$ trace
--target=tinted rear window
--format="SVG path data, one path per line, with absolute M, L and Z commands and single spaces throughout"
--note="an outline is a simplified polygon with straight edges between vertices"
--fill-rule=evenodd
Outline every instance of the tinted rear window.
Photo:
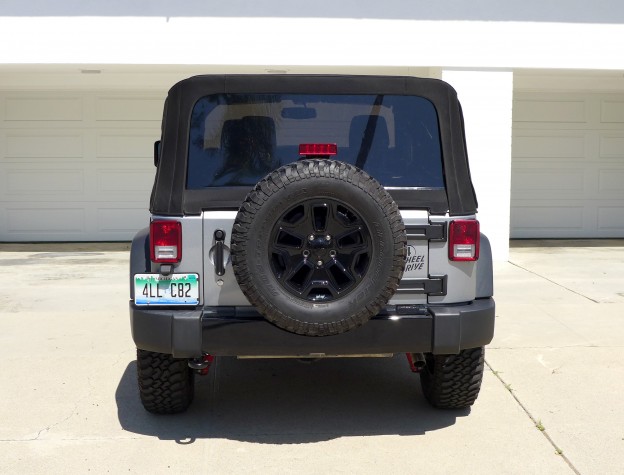
M 440 188 L 444 186 L 437 115 L 433 104 L 422 97 L 389 95 L 223 94 L 214 94 L 200 99 L 194 107 L 191 120 L 187 179 L 187 189 L 198 189 L 223 186 L 252 186 L 268 173 L 280 166 L 300 159 L 299 145 L 305 143 L 337 143 L 337 155 L 331 157 L 360 167 L 387 187 L 403 187 Z

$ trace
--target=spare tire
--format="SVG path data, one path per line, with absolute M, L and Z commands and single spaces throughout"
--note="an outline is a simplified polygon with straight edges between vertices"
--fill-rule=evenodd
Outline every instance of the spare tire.
M 299 161 L 279 168 L 260 181 L 248 195 L 239 210 L 234 223 L 231 239 L 231 253 L 234 273 L 241 289 L 249 301 L 269 321 L 286 331 L 309 336 L 323 336 L 343 333 L 361 325 L 379 312 L 396 291 L 405 267 L 406 239 L 405 228 L 397 205 L 380 183 L 358 168 L 339 161 L 318 159 Z

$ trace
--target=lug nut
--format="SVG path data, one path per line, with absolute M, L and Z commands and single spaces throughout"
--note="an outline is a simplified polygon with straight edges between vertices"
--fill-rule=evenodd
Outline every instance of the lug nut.
M 326 241 L 330 241 L 331 240 L 331 236 L 330 235 L 326 235 L 325 237 Z
M 317 263 L 318 266 L 322 266 L 323 265 L 323 261 L 322 260 L 318 260 Z
M 335 250 L 330 250 L 330 252 L 329 253 L 332 258 L 336 257 L 337 254 Z
M 312 233 L 308 238 L 310 240 L 308 241 L 313 241 L 315 237 Z
M 309 257 L 310 253 L 310 251 L 308 250 L 304 250 L 303 253 L 304 258 L 305 258 Z

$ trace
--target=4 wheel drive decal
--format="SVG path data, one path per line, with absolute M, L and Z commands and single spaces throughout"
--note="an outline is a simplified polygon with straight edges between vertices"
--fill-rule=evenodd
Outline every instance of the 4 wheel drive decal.
M 407 245 L 407 255 L 406 262 L 405 273 L 408 273 L 412 271 L 422 270 L 426 269 L 426 254 L 422 253 L 419 253 L 415 247 L 411 245 Z

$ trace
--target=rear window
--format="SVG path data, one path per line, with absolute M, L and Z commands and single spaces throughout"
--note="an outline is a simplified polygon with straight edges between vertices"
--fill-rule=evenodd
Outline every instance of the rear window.
M 224 186 L 252 186 L 268 173 L 282 165 L 299 160 L 299 144 L 317 143 L 337 145 L 337 154 L 331 158 L 358 166 L 389 188 L 417 187 L 422 188 L 444 188 L 437 114 L 432 103 L 422 97 L 389 95 L 215 94 L 201 98 L 192 110 L 187 175 L 187 189 L 199 189 Z

